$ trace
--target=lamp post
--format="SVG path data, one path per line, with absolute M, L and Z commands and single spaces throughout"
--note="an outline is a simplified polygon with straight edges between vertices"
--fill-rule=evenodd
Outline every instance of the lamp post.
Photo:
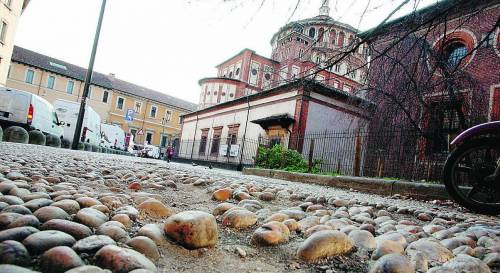
M 163 150 L 167 151 L 165 150 L 167 145 L 166 145 L 167 143 L 162 143 L 165 136 L 165 130 L 166 118 L 164 117 L 162 117 L 161 121 L 162 127 L 162 131 L 160 143 L 160 152 L 163 148 Z M 166 142 L 168 141 L 166 138 Z M 163 146 L 161 145 L 163 144 Z
M 103 0 L 102 3 L 96 31 L 88 69 L 86 75 L 84 86 L 84 90 L 82 95 L 80 107 L 74 135 L 72 145 L 72 150 L 77 150 L 81 135 L 82 128 L 85 111 L 86 102 L 89 91 L 91 81 L 97 48 L 101 29 L 104 14 L 106 5 L 106 0 Z

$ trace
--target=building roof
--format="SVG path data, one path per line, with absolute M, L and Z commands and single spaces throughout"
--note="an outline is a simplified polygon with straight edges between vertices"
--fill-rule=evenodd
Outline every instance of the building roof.
M 449 15 L 464 13 L 469 13 L 471 9 L 479 9 L 482 7 L 498 4 L 498 0 L 477 0 L 473 1 L 467 0 L 442 0 L 434 4 L 411 12 L 407 14 L 389 21 L 384 24 L 360 33 L 360 36 L 369 38 L 368 36 L 372 37 L 385 34 L 391 31 L 391 27 L 402 26 L 402 25 L 414 23 L 421 24 L 423 17 L 428 18 L 432 18 L 432 16 L 442 14 L 448 17 L 447 20 L 454 19 Z
M 250 101 L 256 100 L 264 96 L 278 92 L 285 88 L 293 87 L 292 88 L 303 86 L 307 90 L 330 97 L 339 98 L 343 99 L 354 105 L 356 105 L 362 108 L 369 109 L 376 107 L 374 103 L 368 100 L 349 93 L 345 91 L 331 87 L 317 81 L 310 79 L 300 79 L 271 89 L 235 99 L 189 113 L 182 115 L 183 117 L 190 116 L 195 116 L 201 113 L 209 112 L 213 110 L 230 105 L 236 105 L 240 103 L 246 103 L 248 99 Z
M 295 119 L 288 114 L 282 114 L 278 115 L 274 115 L 259 119 L 250 121 L 252 123 L 260 125 L 263 129 L 267 130 L 270 126 L 279 125 L 283 128 L 288 128 L 291 124 L 295 122 Z
M 311 18 L 303 19 L 291 22 L 282 27 L 275 33 L 271 39 L 271 43 L 276 39 L 281 32 L 296 25 L 306 26 L 311 25 L 319 24 L 334 25 L 341 28 L 357 33 L 360 31 L 348 24 L 340 22 L 336 20 L 329 16 L 320 15 Z
M 252 53 L 252 55 L 254 55 L 268 60 L 271 62 L 279 63 L 278 61 L 274 60 L 256 53 L 255 51 L 248 48 L 245 48 L 239 52 L 231 57 L 227 59 L 214 67 L 218 68 L 223 65 L 237 57 L 248 51 Z
M 189 111 L 194 111 L 197 109 L 197 105 L 193 103 L 179 99 L 169 95 L 116 78 L 114 76 L 102 74 L 94 71 L 91 83 L 95 85 L 109 89 L 113 89 L 131 95 L 140 97 Z M 15 45 L 12 57 L 13 61 L 44 70 L 81 81 L 85 80 L 87 69 L 77 66 L 61 60 L 56 59 Z

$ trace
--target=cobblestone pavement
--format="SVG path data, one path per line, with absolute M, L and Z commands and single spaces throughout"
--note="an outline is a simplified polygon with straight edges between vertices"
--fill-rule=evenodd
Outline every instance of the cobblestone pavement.
M 423 202 L 396 197 L 391 198 L 315 185 L 244 175 L 238 172 L 146 159 L 0 142 L 0 272 L 203 272 L 492 272 L 500 272 L 500 218 L 469 213 L 449 202 Z

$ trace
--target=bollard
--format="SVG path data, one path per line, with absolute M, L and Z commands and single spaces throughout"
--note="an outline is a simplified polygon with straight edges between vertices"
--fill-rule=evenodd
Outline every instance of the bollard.
M 43 133 L 38 130 L 33 130 L 29 132 L 29 144 L 40 145 L 46 146 L 46 137 Z
M 61 146 L 61 139 L 58 137 L 54 135 L 50 134 L 49 133 L 46 137 L 46 146 L 58 148 L 62 147 Z
M 11 126 L 5 130 L 3 138 L 5 141 L 10 142 L 21 143 L 28 144 L 29 140 L 29 135 L 27 131 L 23 128 L 18 126 Z

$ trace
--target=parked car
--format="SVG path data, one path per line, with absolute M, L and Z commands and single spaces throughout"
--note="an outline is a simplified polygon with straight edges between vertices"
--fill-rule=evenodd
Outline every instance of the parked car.
M 151 145 L 147 144 L 145 145 L 135 144 L 133 149 L 132 154 L 138 157 L 150 158 L 159 159 L 160 157 L 160 150 L 158 147 Z
M 107 124 L 101 123 L 101 146 L 103 146 L 107 148 L 110 148 L 122 150 L 126 150 L 125 147 L 125 134 L 121 127 L 117 125 Z
M 34 130 L 38 130 L 46 134 L 50 134 L 59 137 L 63 136 L 63 128 L 61 128 L 64 122 L 60 122 L 52 104 L 39 96 L 28 92 L 14 89 L 0 87 L 0 124 L 4 129 L 11 126 L 18 126 L 22 127 L 28 131 Z
M 63 138 L 70 141 L 73 141 L 78 115 L 80 107 L 80 103 L 64 100 L 59 99 L 54 102 L 54 107 L 60 119 L 65 122 Z M 87 105 L 85 109 L 85 113 L 83 121 L 82 129 L 82 133 L 80 141 L 85 142 L 96 145 L 99 145 L 101 141 L 101 119 L 98 113 L 89 106 Z

